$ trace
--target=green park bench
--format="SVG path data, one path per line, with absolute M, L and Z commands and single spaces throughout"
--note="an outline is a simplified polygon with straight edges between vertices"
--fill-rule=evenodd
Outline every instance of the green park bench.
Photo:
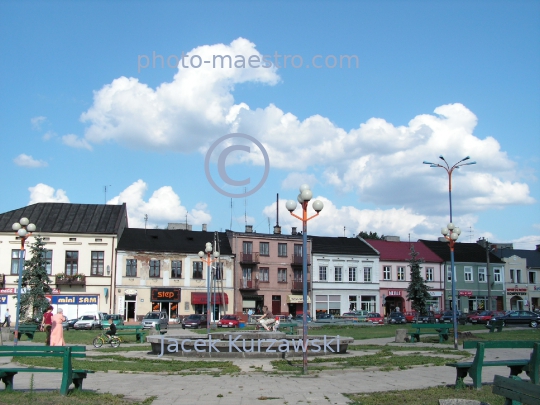
M 117 326 L 117 331 L 115 335 L 118 336 L 135 336 L 137 344 L 138 343 L 143 343 L 146 335 L 146 333 L 142 327 L 143 326 L 137 325 L 119 325 L 121 326 Z
M 502 332 L 503 328 L 505 325 L 503 320 L 496 320 L 494 321 L 489 321 L 486 325 L 486 326 L 490 331 L 490 333 L 497 332 Z
M 283 329 L 286 334 L 289 335 L 293 335 L 297 334 L 297 331 L 296 331 L 299 326 L 299 324 L 295 322 L 285 323 L 287 322 L 280 322 L 279 325 L 278 330 L 282 330 Z
M 15 375 L 22 372 L 39 373 L 62 372 L 62 381 L 60 391 L 61 395 L 67 395 L 71 384 L 73 383 L 76 390 L 82 390 L 82 384 L 88 373 L 94 373 L 94 371 L 88 370 L 74 370 L 72 364 L 72 358 L 82 358 L 86 357 L 86 346 L 0 346 L 0 357 L 12 357 L 16 356 L 27 357 L 47 357 L 62 358 L 62 369 L 28 367 L 24 368 L 13 368 L 0 366 L 0 378 L 5 385 L 5 391 L 12 391 L 14 386 L 13 381 Z
M 444 341 L 448 340 L 449 332 L 450 327 L 443 324 L 414 324 L 413 330 L 409 331 L 410 340 L 412 343 L 416 342 L 420 342 L 420 335 L 439 335 L 439 343 L 443 343 Z
M 35 332 L 38 330 L 39 326 L 38 324 L 20 324 L 18 330 L 18 334 L 17 338 L 20 340 L 22 336 L 22 335 L 26 335 L 30 341 L 32 341 L 34 337 Z M 15 331 L 12 332 L 15 334 Z
M 464 341 L 463 346 L 464 349 L 472 349 L 476 348 L 476 353 L 473 362 L 461 362 L 447 363 L 446 366 L 456 367 L 456 389 L 460 389 L 465 387 L 463 380 L 468 374 L 473 380 L 473 387 L 480 390 L 482 383 L 482 368 L 488 366 L 505 366 L 510 367 L 510 376 L 516 376 L 525 371 L 530 378 L 532 383 L 538 385 L 540 381 L 539 375 L 540 371 L 540 342 L 536 341 L 487 341 L 483 342 L 473 341 Z M 485 349 L 512 349 L 529 348 L 533 349 L 529 359 L 484 361 Z
M 524 381 L 520 380 L 519 377 L 513 376 L 509 378 L 497 375 L 494 378 L 492 391 L 494 394 L 502 396 L 506 398 L 505 404 L 510 405 L 540 405 L 540 386 Z

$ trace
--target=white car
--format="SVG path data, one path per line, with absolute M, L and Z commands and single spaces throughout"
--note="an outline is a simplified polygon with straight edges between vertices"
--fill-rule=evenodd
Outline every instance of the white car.
M 84 315 L 79 318 L 79 320 L 73 325 L 74 329 L 78 330 L 82 330 L 87 329 L 85 330 L 98 329 L 102 329 L 101 321 L 99 320 L 97 316 L 91 315 Z

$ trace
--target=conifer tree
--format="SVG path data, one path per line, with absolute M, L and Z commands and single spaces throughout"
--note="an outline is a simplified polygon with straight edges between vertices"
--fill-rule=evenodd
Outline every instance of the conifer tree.
M 46 294 L 51 294 L 53 289 L 49 286 L 50 280 L 48 276 L 46 267 L 47 263 L 46 258 L 46 251 L 43 240 L 40 236 L 37 236 L 34 243 L 30 244 L 31 259 L 25 261 L 25 266 L 22 278 L 22 285 L 25 290 L 21 297 L 21 306 L 20 319 L 27 321 L 34 320 L 42 315 L 51 304 L 46 298 Z
M 411 243 L 410 253 L 411 259 L 408 261 L 410 269 L 411 279 L 410 283 L 407 289 L 407 300 L 412 302 L 412 308 L 420 314 L 424 314 L 428 311 L 427 304 L 427 300 L 431 299 L 431 295 L 428 292 L 430 288 L 425 282 L 421 274 L 421 264 L 424 263 L 424 259 L 418 257 L 419 253 L 415 251 L 414 247 Z

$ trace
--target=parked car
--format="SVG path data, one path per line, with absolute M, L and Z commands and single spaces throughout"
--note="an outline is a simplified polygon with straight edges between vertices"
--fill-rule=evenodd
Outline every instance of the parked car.
M 82 315 L 74 324 L 74 329 L 78 330 L 101 329 L 102 329 L 102 326 L 100 321 L 97 316 L 93 315 Z
M 413 323 L 424 323 L 431 324 L 436 323 L 436 321 L 435 314 L 431 311 L 425 313 L 416 315 L 413 321 Z
M 366 320 L 369 313 L 370 312 L 362 310 L 360 311 L 353 311 L 347 312 L 342 314 L 342 317 L 348 317 L 357 318 L 359 322 L 360 321 L 364 321 Z
M 415 311 L 408 311 L 404 313 L 403 314 L 407 322 L 413 322 L 415 319 L 417 315 L 417 312 Z
M 453 311 L 451 310 L 446 310 L 448 311 L 444 311 L 443 315 L 441 316 L 440 321 L 442 323 L 453 323 Z M 462 316 L 462 313 L 459 309 L 457 312 L 458 321 L 461 316 Z
M 434 311 L 434 317 L 435 315 L 436 322 L 440 322 L 440 320 L 444 312 L 445 311 Z
M 190 328 L 195 329 L 203 327 L 206 327 L 207 323 L 207 319 L 205 314 L 192 314 L 182 320 L 182 327 L 183 329 Z
M 470 322 L 474 324 L 487 324 L 488 320 L 489 322 L 493 316 L 502 316 L 506 313 L 503 311 L 482 311 L 478 313 L 471 316 L 469 316 Z
M 328 313 L 318 313 L 317 312 L 316 317 L 317 320 L 322 319 L 333 319 L 334 317 L 334 316 Z
M 168 329 L 169 318 L 168 317 L 168 313 L 164 311 L 154 311 L 146 314 L 141 322 L 143 329 L 148 329 L 156 327 L 157 324 L 162 331 Z
M 463 313 L 461 317 L 462 322 L 468 323 L 472 323 L 472 318 L 474 317 L 482 311 L 470 311 L 467 313 Z
M 238 328 L 240 325 L 240 320 L 238 316 L 234 315 L 225 315 L 218 321 L 217 325 L 218 327 L 229 328 Z
M 118 326 L 120 325 L 124 325 L 124 322 L 123 315 L 117 314 L 113 314 L 111 315 L 107 315 L 105 320 L 102 320 L 102 325 L 104 328 L 108 328 L 109 326 L 109 319 L 112 319 L 114 324 Z
M 298 322 L 303 322 L 303 315 L 301 314 L 299 314 L 294 317 L 293 316 L 293 321 Z M 312 322 L 312 319 L 310 315 L 307 315 L 307 322 Z
M 532 327 L 536 328 L 540 322 L 540 314 L 530 311 L 518 310 L 520 311 L 510 311 L 503 315 L 497 316 L 493 316 L 491 320 L 488 322 L 488 326 L 491 321 L 502 320 L 504 326 L 511 325 L 528 325 Z
M 369 313 L 367 317 L 367 322 L 370 322 L 374 324 L 384 324 L 384 318 L 378 313 Z
M 401 312 L 391 312 L 389 316 L 388 317 L 388 323 L 391 324 L 402 324 L 407 323 L 406 319 L 403 313 Z
M 80 318 L 77 318 L 73 319 L 67 320 L 62 323 L 64 331 L 65 330 L 69 330 L 70 328 L 72 329 L 74 328 L 74 324 L 79 320 L 80 320 Z

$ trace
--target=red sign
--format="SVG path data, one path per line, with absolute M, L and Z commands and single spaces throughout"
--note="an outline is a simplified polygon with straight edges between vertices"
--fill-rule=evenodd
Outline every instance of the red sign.
M 389 290 L 388 293 L 389 296 L 401 296 L 401 290 Z
M 15 289 L 13 288 L 6 288 L 4 289 L 0 289 L 0 294 L 11 294 L 15 293 Z
M 459 296 L 468 296 L 468 297 L 472 296 L 472 291 L 459 291 Z

